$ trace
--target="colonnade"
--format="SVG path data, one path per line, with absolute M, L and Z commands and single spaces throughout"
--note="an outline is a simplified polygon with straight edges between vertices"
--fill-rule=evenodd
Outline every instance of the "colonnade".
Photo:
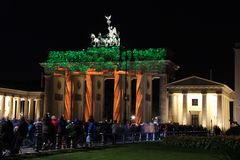
M 177 92 L 179 93 L 173 93 L 169 92 L 168 95 L 168 117 L 169 121 L 174 122 L 185 125 L 192 125 L 193 121 L 192 116 L 197 116 L 198 118 L 197 117 L 198 124 L 208 128 L 208 129 L 212 129 L 214 125 L 218 125 L 221 129 L 225 130 L 230 127 L 230 121 L 229 123 L 230 115 L 229 105 L 230 103 L 230 98 L 226 95 L 221 92 L 211 92 L 213 91 L 208 92 L 205 90 L 203 91 L 201 91 L 200 87 L 198 91 L 195 91 L 197 90 L 186 92 L 188 91 Z M 197 100 L 197 104 L 193 104 L 193 100 Z
M 58 116 L 62 114 L 67 118 L 65 119 L 71 119 L 79 115 L 75 115 L 81 110 L 85 113 L 80 113 L 80 116 L 83 116 L 86 122 L 91 115 L 97 121 L 103 120 L 104 104 L 105 97 L 104 88 L 104 83 L 106 79 L 114 79 L 114 89 L 113 116 L 113 120 L 116 120 L 118 122 L 123 122 L 125 117 L 128 121 L 131 115 L 131 103 L 132 99 L 131 94 L 131 80 L 136 78 L 136 101 L 135 110 L 136 122 L 138 123 L 151 121 L 152 115 L 152 80 L 156 78 L 159 79 L 160 88 L 159 89 L 159 101 L 161 101 L 158 106 L 160 117 L 163 117 L 162 121 L 167 121 L 164 114 L 165 114 L 166 102 L 166 90 L 165 86 L 167 82 L 167 74 L 146 73 L 136 72 L 138 73 L 133 73 L 122 71 L 116 71 L 109 73 L 89 71 L 84 74 L 80 73 L 70 73 L 66 69 L 64 73 L 49 75 L 45 75 L 45 91 L 44 112 L 50 112 Z M 64 109 L 64 113 L 59 113 L 63 111 L 58 108 L 60 107 L 55 108 L 55 106 L 62 106 Z M 56 94 L 64 97 L 61 99 L 56 99 Z M 77 90 L 75 85 L 81 85 L 81 89 Z M 79 99 L 75 99 L 76 95 L 83 98 Z M 62 87 L 56 88 L 57 85 Z M 56 84 L 60 83 L 61 85 Z M 85 108 L 82 110 L 81 108 Z
M 14 90 L 12 89 L 0 88 L 0 93 L 1 91 L 0 98 L 0 117 L 7 117 L 10 119 L 15 119 L 13 118 L 19 119 L 21 115 L 30 120 L 34 120 L 38 117 L 42 117 L 43 113 L 43 108 L 42 104 L 43 98 L 43 93 L 41 92 L 33 92 L 31 96 L 31 92 L 25 91 Z

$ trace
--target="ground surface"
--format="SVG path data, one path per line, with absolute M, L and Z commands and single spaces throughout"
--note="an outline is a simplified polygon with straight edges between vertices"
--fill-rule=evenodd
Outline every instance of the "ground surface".
M 51 155 L 32 158 L 28 157 L 27 159 L 42 160 L 42 159 L 53 160 L 65 159 L 82 160 L 119 160 L 125 160 L 129 159 L 134 160 L 155 160 L 159 159 L 168 160 L 225 160 L 230 159 L 221 152 L 217 151 L 209 151 L 192 149 L 188 149 L 168 147 L 164 146 L 159 143 L 138 143 L 140 144 L 135 144 L 119 145 L 114 147 L 98 149 L 94 149 L 84 150 L 76 152 L 70 153 L 64 153 Z

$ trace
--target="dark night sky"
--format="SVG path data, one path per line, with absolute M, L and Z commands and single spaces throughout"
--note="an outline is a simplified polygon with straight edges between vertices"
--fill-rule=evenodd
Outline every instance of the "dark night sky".
M 105 15 L 112 14 L 112 25 L 116 27 L 121 34 L 121 44 L 130 49 L 134 48 L 165 47 L 169 48 L 173 51 L 172 60 L 181 67 L 176 73 L 176 80 L 185 77 L 195 75 L 205 78 L 209 78 L 210 69 L 212 69 L 212 76 L 213 80 L 226 84 L 233 88 L 234 72 L 234 55 L 233 51 L 234 43 L 240 41 L 240 11 L 237 4 L 215 3 L 196 3 L 191 4 L 187 3 L 159 3 L 149 0 L 145 2 L 133 1 L 129 2 L 121 1 L 87 2 L 80 3 L 67 1 L 63 2 L 57 1 L 46 2 L 42 1 L 22 1 L 0 0 L 0 66 L 1 70 L 0 83 L 2 87 L 11 87 L 27 89 L 39 89 L 40 85 L 42 68 L 38 64 L 46 60 L 48 51 L 53 50 L 80 50 L 90 46 L 90 33 L 98 33 L 107 34 L 107 28 Z

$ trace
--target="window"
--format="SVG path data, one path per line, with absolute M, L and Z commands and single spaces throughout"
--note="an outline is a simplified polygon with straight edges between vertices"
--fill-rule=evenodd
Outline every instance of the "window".
M 192 106 L 198 106 L 198 99 L 192 99 Z

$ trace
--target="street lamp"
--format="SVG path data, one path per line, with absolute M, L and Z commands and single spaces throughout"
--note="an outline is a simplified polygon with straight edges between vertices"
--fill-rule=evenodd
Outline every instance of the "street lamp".
M 125 126 L 127 122 L 126 116 L 126 112 L 127 98 L 127 57 L 128 59 L 127 55 L 127 51 L 125 54 L 125 78 L 124 83 L 125 81 L 124 90 L 124 122 Z
M 123 122 L 125 126 L 127 122 L 126 113 L 127 98 L 127 60 L 128 56 L 127 58 L 127 53 L 126 51 L 125 58 L 125 70 L 124 85 L 124 109 Z M 122 53 L 125 47 L 124 46 L 120 46 L 120 60 L 119 60 L 121 64 L 123 62 L 123 58 L 122 55 L 123 57 Z
M 124 115 L 123 122 L 125 126 L 127 123 L 127 99 L 128 101 L 127 92 L 127 83 L 128 85 L 127 81 L 127 77 L 128 65 L 127 67 L 128 55 L 126 50 L 125 55 L 125 70 L 124 85 Z M 122 62 L 122 52 L 125 48 L 126 47 L 122 46 L 120 48 L 120 62 Z M 134 60 L 132 52 L 131 53 L 131 57 L 130 61 L 134 61 L 133 58 Z

